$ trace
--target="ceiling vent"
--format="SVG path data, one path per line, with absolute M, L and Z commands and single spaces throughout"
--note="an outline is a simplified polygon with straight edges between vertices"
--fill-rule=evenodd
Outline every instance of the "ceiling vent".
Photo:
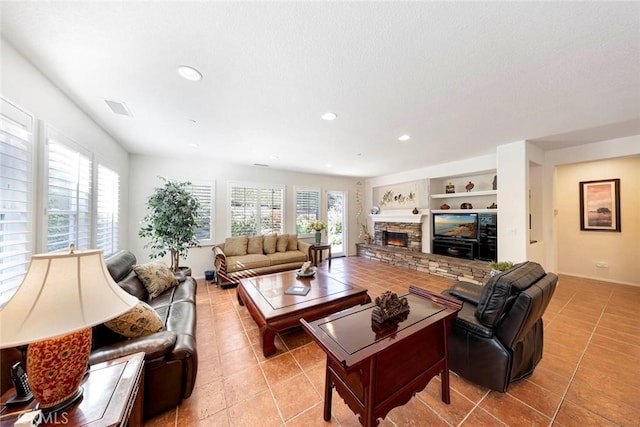
M 132 117 L 132 115 L 127 106 L 122 102 L 115 101 L 111 100 L 105 100 L 106 103 L 114 114 L 115 114 Z

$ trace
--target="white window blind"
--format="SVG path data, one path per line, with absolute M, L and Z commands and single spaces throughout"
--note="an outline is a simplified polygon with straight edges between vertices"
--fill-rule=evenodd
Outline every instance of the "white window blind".
M 230 195 L 230 209 L 231 231 L 231 236 L 240 236 L 245 235 L 250 236 L 275 232 L 282 233 L 283 229 L 283 219 L 284 189 L 280 187 L 260 186 L 231 184 L 229 193 Z
M 47 146 L 47 205 L 46 214 L 46 250 L 50 252 L 68 250 L 70 243 L 74 243 L 77 249 L 88 249 L 91 242 L 91 213 L 92 163 L 89 155 L 79 150 L 75 144 L 53 130 L 48 129 Z
M 26 272 L 33 250 L 33 195 L 34 191 L 33 172 L 33 153 L 34 149 L 33 134 L 33 117 L 0 97 L 0 288 L 0 308 L 6 303 L 20 284 Z
M 213 244 L 213 220 L 213 185 L 210 183 L 193 183 L 190 187 L 191 193 L 197 198 L 200 203 L 200 207 L 198 211 L 199 217 L 195 233 L 200 244 Z
M 296 189 L 295 192 L 296 220 L 296 230 L 297 234 L 304 234 L 308 233 L 306 227 L 309 222 L 320 220 L 320 191 L 312 189 Z
M 116 172 L 100 164 L 98 165 L 97 190 L 96 221 L 96 226 L 95 247 L 103 251 L 104 257 L 115 253 L 118 249 L 118 231 L 119 209 L 119 176 Z

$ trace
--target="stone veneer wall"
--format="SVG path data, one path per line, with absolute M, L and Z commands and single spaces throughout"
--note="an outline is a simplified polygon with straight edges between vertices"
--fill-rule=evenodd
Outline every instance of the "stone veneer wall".
M 408 244 L 406 249 L 413 252 L 421 252 L 422 246 L 422 227 L 420 223 L 380 222 L 376 222 L 374 225 L 374 234 L 373 245 L 383 246 L 383 231 L 402 233 L 408 233 Z
M 451 279 L 465 281 L 483 285 L 489 278 L 491 269 L 488 262 L 476 260 L 471 260 L 412 251 L 402 248 L 393 248 L 372 244 L 368 244 L 356 243 L 357 255 L 381 262 L 403 267 L 432 274 Z

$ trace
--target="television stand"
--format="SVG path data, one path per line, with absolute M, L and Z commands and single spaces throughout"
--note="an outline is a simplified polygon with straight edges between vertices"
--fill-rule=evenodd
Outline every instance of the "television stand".
M 433 253 L 436 254 L 460 258 L 473 259 L 477 258 L 478 246 L 475 240 L 442 239 L 441 239 L 433 239 Z

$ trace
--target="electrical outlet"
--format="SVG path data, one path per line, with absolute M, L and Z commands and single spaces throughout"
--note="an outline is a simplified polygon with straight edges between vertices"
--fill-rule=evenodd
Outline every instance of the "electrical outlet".
M 609 268 L 609 264 L 606 262 L 597 262 L 596 265 L 596 267 L 601 268 Z

